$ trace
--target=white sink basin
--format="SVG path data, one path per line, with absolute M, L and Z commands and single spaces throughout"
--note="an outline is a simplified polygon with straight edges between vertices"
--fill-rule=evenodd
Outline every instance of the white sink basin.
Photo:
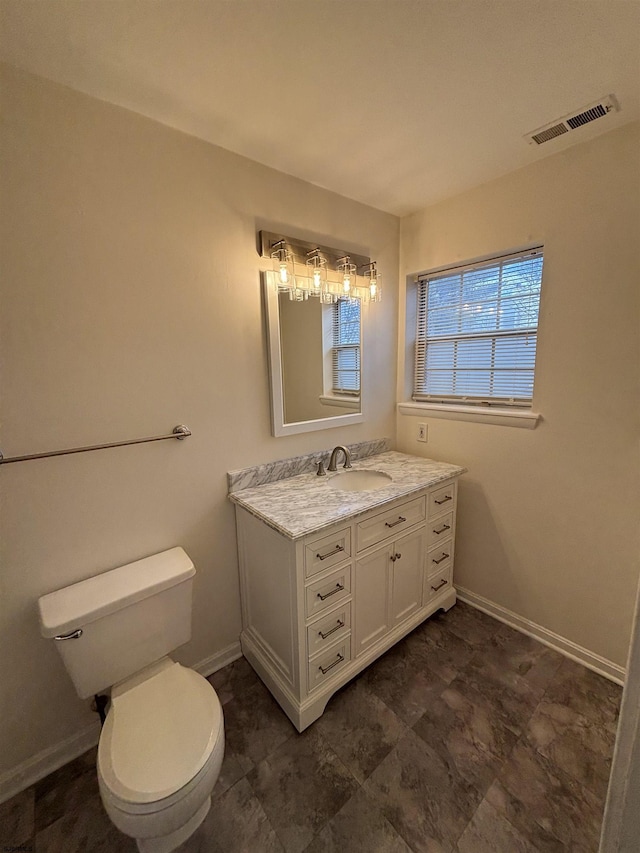
M 330 488 L 341 491 L 355 492 L 375 490 L 382 488 L 390 484 L 392 480 L 391 476 L 383 472 L 374 470 L 355 470 L 339 473 L 330 479 L 327 484 Z

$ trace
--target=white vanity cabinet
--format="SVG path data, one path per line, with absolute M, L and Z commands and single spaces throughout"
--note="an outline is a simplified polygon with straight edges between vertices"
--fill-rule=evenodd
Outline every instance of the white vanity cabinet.
M 401 503 L 381 513 L 374 513 L 356 525 L 358 549 L 355 565 L 355 585 L 358 591 L 354 599 L 355 625 L 356 629 L 354 647 L 356 656 L 373 645 L 394 627 L 407 619 L 422 606 L 425 541 L 425 496 L 408 502 Z M 403 533 L 408 528 L 412 530 L 408 533 Z
M 321 715 L 331 695 L 360 671 L 438 609 L 450 609 L 456 599 L 452 576 L 456 513 L 457 482 L 454 478 L 405 497 L 394 500 L 296 540 L 285 536 L 241 506 L 236 505 L 243 627 L 241 638 L 242 651 L 300 732 Z

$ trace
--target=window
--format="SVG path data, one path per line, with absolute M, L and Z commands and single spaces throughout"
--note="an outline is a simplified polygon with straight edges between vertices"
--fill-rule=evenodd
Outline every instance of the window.
M 419 276 L 413 400 L 418 401 L 475 404 L 489 404 L 530 406 L 533 394 L 538 318 L 543 260 L 542 246 L 525 252 L 495 258 L 479 263 L 442 270 Z
M 339 299 L 333 307 L 332 389 L 333 394 L 350 395 L 357 396 L 360 392 L 360 300 Z

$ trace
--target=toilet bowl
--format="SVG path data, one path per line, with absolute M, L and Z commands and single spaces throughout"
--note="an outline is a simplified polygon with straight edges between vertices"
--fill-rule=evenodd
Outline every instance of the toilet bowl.
M 84 699 L 111 687 L 111 702 L 99 739 L 97 769 L 102 804 L 114 824 L 137 842 L 140 853 L 170 853 L 195 831 L 209 811 L 212 791 L 219 774 L 224 754 L 224 729 L 222 708 L 213 687 L 198 673 L 171 660 L 167 654 L 190 639 L 192 586 L 195 568 L 183 549 L 178 547 L 110 571 L 41 597 L 38 601 L 42 634 L 56 643 L 79 696 Z
M 208 813 L 211 792 L 219 774 L 224 752 L 224 733 L 222 709 L 216 693 L 208 682 L 196 672 L 166 658 L 113 687 L 110 708 L 100 737 L 97 767 L 100 792 L 104 807 L 113 822 L 121 831 L 137 840 L 139 849 L 148 853 L 167 853 L 192 834 Z

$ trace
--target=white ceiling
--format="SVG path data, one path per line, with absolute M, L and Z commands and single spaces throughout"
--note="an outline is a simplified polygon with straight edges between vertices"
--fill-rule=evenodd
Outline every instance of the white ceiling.
M 404 214 L 520 167 L 640 117 L 640 2 L 636 0 L 0 0 L 0 59 L 147 116 L 297 177 L 395 214 Z M 622 110 L 540 147 L 527 145 L 522 135 L 610 93 L 617 94 Z

